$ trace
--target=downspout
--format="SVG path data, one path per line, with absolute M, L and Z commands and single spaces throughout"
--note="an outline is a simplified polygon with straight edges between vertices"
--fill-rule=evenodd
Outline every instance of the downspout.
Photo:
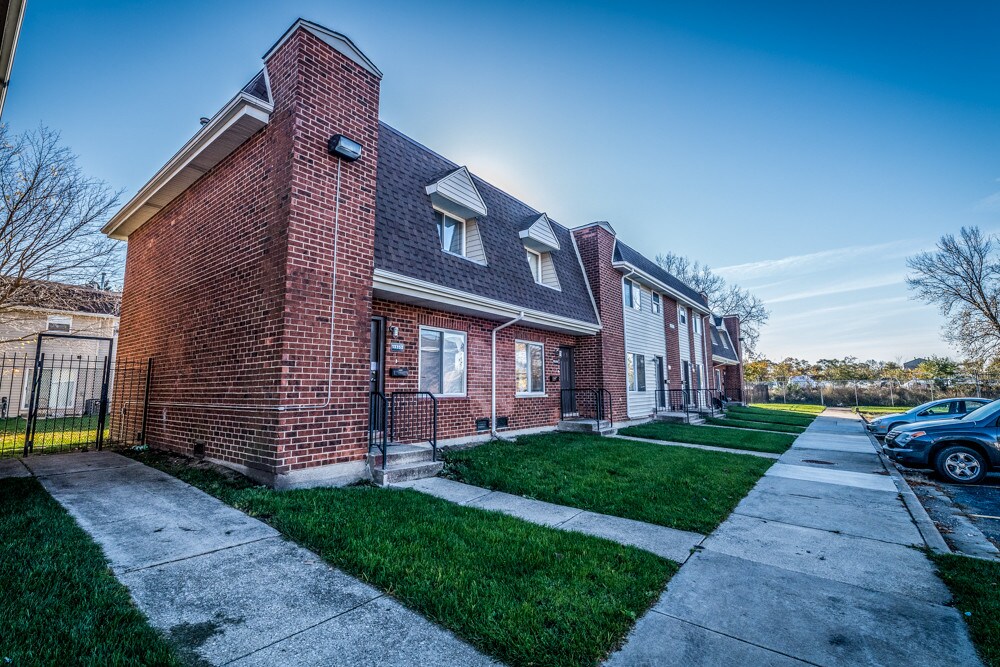
M 492 359 L 491 382 L 491 422 L 490 420 L 491 435 L 495 438 L 502 439 L 496 429 L 497 406 L 496 395 L 496 376 L 497 372 L 496 367 L 496 340 L 497 332 L 522 320 L 526 314 L 522 310 L 517 317 L 503 324 L 496 327 L 492 330 Z

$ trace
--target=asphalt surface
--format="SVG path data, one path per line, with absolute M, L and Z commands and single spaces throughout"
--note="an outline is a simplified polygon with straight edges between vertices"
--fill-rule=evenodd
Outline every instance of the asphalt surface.
M 945 483 L 937 474 L 930 471 L 900 468 L 911 483 L 916 482 L 920 484 L 933 486 L 940 490 L 951 500 L 954 507 L 959 510 L 988 540 L 1000 548 L 1000 473 L 991 473 L 983 483 L 976 485 L 966 485 Z M 936 510 L 925 494 L 914 488 L 934 520 L 947 528 L 954 528 L 944 514 Z

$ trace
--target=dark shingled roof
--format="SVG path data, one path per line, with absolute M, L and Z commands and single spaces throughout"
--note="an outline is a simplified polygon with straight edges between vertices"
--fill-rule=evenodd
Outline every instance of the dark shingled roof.
M 721 357 L 738 363 L 739 360 L 737 356 L 731 339 L 726 329 L 716 323 L 712 323 L 709 327 L 711 334 L 712 352 L 713 356 Z M 727 346 L 722 345 L 724 339 Z M 720 321 L 718 317 L 713 319 Z
M 477 218 L 487 260 L 486 266 L 443 252 L 440 247 L 432 203 L 424 188 L 458 166 L 383 123 L 379 123 L 375 255 L 376 268 L 524 308 L 594 324 L 598 323 L 585 278 L 568 229 L 551 221 L 561 249 L 551 253 L 561 287 L 561 292 L 536 283 L 526 260 L 525 249 L 518 233 L 527 220 L 537 218 L 541 213 L 473 175 L 473 180 L 487 206 L 489 215 Z
M 670 287 L 697 303 L 707 306 L 707 301 L 703 296 L 683 282 L 640 253 L 617 239 L 613 258 L 615 262 L 626 262 Z
M 93 287 L 67 284 L 49 281 L 23 279 L 21 284 L 11 296 L 11 307 L 19 306 L 34 308 L 41 308 L 62 311 L 118 316 L 120 307 L 121 293 L 97 289 Z
M 264 69 L 260 71 L 241 91 L 253 96 L 267 103 L 271 102 L 268 92 Z

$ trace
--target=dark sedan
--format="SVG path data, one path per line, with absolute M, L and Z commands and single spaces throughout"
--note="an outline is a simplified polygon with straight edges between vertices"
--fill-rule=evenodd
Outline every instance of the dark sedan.
M 958 483 L 974 483 L 982 481 L 990 470 L 1000 468 L 1000 401 L 994 401 L 958 419 L 948 419 L 924 422 L 897 428 L 888 433 L 883 450 L 889 458 L 909 467 L 920 468 L 933 468 L 948 481 Z

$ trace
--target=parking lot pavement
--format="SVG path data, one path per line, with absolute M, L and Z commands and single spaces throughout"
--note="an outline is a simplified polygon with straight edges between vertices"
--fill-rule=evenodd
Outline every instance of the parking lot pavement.
M 971 555 L 997 557 L 996 553 L 988 545 L 983 543 L 984 539 L 995 547 L 1000 549 L 1000 474 L 990 474 L 983 484 L 965 485 L 944 483 L 934 472 L 901 468 L 911 486 L 951 547 L 957 551 Z

